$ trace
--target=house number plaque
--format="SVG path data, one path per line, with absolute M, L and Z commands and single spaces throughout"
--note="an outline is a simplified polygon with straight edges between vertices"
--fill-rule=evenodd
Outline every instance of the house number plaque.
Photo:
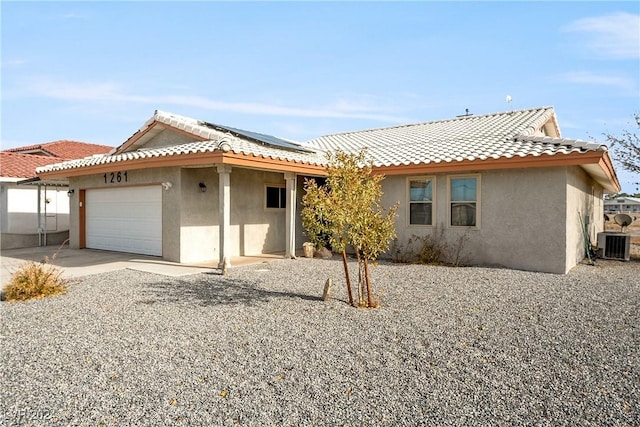
M 123 172 L 117 171 L 119 172 L 112 172 L 103 174 L 104 182 L 105 183 L 115 183 L 128 182 L 128 175 L 127 171 Z

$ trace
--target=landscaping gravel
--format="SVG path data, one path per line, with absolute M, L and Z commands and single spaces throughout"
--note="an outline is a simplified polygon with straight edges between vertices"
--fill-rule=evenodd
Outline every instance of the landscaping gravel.
M 227 277 L 208 273 L 176 278 L 129 270 L 88 276 L 72 283 L 66 295 L 20 303 L 0 302 L 2 319 L 0 416 L 5 425 L 100 426 L 122 425 L 363 426 L 467 425 L 640 426 L 640 262 L 598 261 L 597 266 L 578 265 L 567 276 L 475 267 L 463 268 L 382 263 L 372 268 L 373 283 L 383 304 L 379 309 L 354 309 L 347 304 L 341 260 L 302 259 L 231 268 Z M 326 278 L 334 280 L 330 301 L 321 301 Z

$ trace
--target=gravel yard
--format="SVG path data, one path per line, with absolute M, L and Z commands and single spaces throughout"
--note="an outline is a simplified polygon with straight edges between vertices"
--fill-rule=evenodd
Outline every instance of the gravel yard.
M 381 309 L 355 309 L 347 306 L 340 260 L 299 259 L 232 268 L 227 277 L 208 273 L 176 278 L 129 270 L 89 276 L 73 282 L 67 295 L 22 303 L 0 303 L 2 319 L 0 416 L 5 425 L 109 426 L 114 425 L 372 426 L 459 425 L 640 426 L 640 262 L 598 261 L 598 266 L 578 265 L 567 276 L 487 268 L 456 268 L 382 263 L 372 269 L 373 284 L 382 298 Z M 326 278 L 335 280 L 330 302 L 320 300 Z

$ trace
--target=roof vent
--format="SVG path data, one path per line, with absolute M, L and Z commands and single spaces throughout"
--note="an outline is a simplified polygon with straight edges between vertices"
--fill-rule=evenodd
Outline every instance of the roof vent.
M 469 108 L 466 108 L 465 110 L 465 114 L 456 116 L 457 117 L 465 117 L 473 115 L 474 114 L 469 112 Z

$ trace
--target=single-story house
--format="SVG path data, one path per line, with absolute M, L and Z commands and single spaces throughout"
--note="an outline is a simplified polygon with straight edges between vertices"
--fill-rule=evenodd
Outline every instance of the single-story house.
M 615 213 L 640 213 L 640 198 L 632 197 L 617 197 L 612 199 L 604 201 L 604 208 L 606 212 Z
M 583 224 L 592 242 L 603 228 L 603 194 L 621 190 L 606 145 L 562 138 L 552 106 L 531 109 L 483 115 L 468 115 L 444 120 L 324 136 L 302 143 L 157 111 L 139 130 L 110 154 L 44 166 L 37 169 L 40 179 L 69 179 L 71 195 L 70 238 L 71 247 L 104 249 L 162 256 L 166 260 L 184 263 L 216 262 L 228 266 L 231 257 L 282 251 L 286 257 L 293 257 L 306 241 L 299 214 L 305 178 L 325 176 L 326 153 L 337 149 L 356 153 L 365 147 L 374 164 L 374 172 L 385 174 L 383 204 L 401 203 L 395 223 L 400 246 L 414 236 L 433 236 L 454 243 L 464 237 L 463 257 L 466 263 L 564 274 L 584 258 Z
M 68 185 L 65 179 L 52 182 L 41 181 L 36 176 L 35 169 L 40 166 L 97 154 L 108 153 L 113 147 L 74 141 L 62 140 L 51 142 L 3 150 L 0 155 L 0 246 L 5 249 L 39 246 L 50 244 L 60 244 L 69 237 L 69 202 L 67 194 Z

